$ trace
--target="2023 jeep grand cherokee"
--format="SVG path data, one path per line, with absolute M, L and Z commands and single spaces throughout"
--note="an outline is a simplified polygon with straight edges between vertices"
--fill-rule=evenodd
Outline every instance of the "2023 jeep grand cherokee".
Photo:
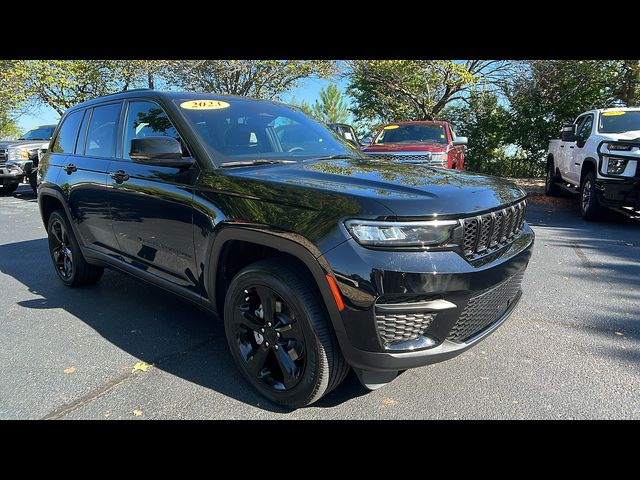
M 310 404 L 338 385 L 352 366 L 363 384 L 373 389 L 392 380 L 402 370 L 452 358 L 484 338 L 509 317 L 521 295 L 520 282 L 531 255 L 534 234 L 524 221 L 525 193 L 510 183 L 490 177 L 368 158 L 334 133 L 297 110 L 281 104 L 236 97 L 149 91 L 129 91 L 92 100 L 69 109 L 58 126 L 48 152 L 42 157 L 38 200 L 56 273 L 67 286 L 78 286 L 97 282 L 106 266 L 119 269 L 194 301 L 222 315 L 231 354 L 245 378 L 267 398 L 292 408 Z

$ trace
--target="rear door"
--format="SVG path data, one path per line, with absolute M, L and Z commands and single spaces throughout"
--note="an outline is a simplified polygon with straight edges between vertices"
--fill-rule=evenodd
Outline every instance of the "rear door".
M 197 164 L 188 169 L 172 167 L 148 165 L 133 162 L 129 155 L 132 139 L 148 136 L 170 136 L 182 142 L 184 156 L 190 156 L 187 148 L 163 108 L 156 102 L 147 99 L 129 100 L 125 108 L 122 148 L 116 160 L 110 164 L 108 180 L 111 214 L 119 248 L 126 263 L 198 293 L 200 283 L 196 276 L 196 261 L 194 251 L 192 217 L 193 186 L 199 172 Z
M 107 193 L 106 174 L 108 165 L 112 160 L 115 152 L 116 130 L 122 102 L 117 102 L 85 109 L 69 115 L 79 115 L 74 120 L 80 127 L 73 148 L 64 146 L 64 124 L 60 131 L 62 139 L 54 141 L 52 153 L 61 148 L 70 150 L 64 164 L 63 170 L 58 178 L 58 182 L 65 193 L 73 222 L 80 237 L 81 244 L 102 253 L 112 254 L 115 246 L 115 236 L 110 223 Z

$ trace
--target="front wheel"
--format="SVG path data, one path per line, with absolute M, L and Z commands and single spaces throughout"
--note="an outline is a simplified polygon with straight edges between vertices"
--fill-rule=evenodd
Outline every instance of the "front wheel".
M 601 218 L 603 212 L 603 208 L 599 202 L 595 182 L 595 174 L 592 172 L 588 172 L 581 181 L 579 208 L 582 217 L 587 220 L 597 220 Z
M 226 336 L 233 358 L 246 380 L 261 394 L 274 402 L 290 408 L 296 408 L 312 404 L 341 383 L 350 368 L 341 353 L 326 313 L 317 295 L 309 286 L 309 281 L 302 270 L 288 266 L 280 259 L 267 259 L 252 264 L 240 271 L 234 278 L 229 287 L 224 306 L 224 321 Z
M 0 188 L 0 195 L 10 195 L 15 192 L 19 185 L 17 183 L 13 184 L 9 184 L 1 185 Z

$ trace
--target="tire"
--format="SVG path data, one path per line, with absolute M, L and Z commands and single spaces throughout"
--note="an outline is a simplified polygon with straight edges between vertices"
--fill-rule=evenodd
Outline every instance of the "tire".
M 604 210 L 599 202 L 595 185 L 595 174 L 592 172 L 588 172 L 583 178 L 581 182 L 580 193 L 578 205 L 581 216 L 586 220 L 593 221 L 599 220 L 602 216 Z
M 556 184 L 557 178 L 555 172 L 555 168 L 553 162 L 549 162 L 547 165 L 546 175 L 545 182 L 545 196 L 558 196 L 560 193 L 560 187 Z
M 0 186 L 0 195 L 4 196 L 5 195 L 10 195 L 14 193 L 17 189 L 19 185 L 20 184 L 14 183 L 16 184 L 7 184 Z
M 66 286 L 73 287 L 77 287 L 94 284 L 103 276 L 103 268 L 87 263 L 81 251 L 68 220 L 63 210 L 56 210 L 50 216 L 47 229 L 49 249 L 54 268 L 59 278 Z
M 37 193 L 37 170 L 35 170 L 28 176 L 28 181 L 34 193 Z
M 259 261 L 246 267 L 235 276 L 230 285 L 225 299 L 224 312 L 224 323 L 227 340 L 235 363 L 247 381 L 261 394 L 273 402 L 289 408 L 296 408 L 310 405 L 339 385 L 348 373 L 350 367 L 343 358 L 326 312 L 317 294 L 309 287 L 310 281 L 305 273 L 299 269 L 285 264 L 286 260 L 274 258 Z

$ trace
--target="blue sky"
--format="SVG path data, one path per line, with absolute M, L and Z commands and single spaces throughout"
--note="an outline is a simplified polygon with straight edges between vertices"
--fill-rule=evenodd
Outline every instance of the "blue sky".
M 294 96 L 297 102 L 304 100 L 308 103 L 314 102 L 319 96 L 320 90 L 333 81 L 310 78 L 301 81 L 299 86 L 290 92 L 282 95 L 282 101 L 289 103 Z M 52 108 L 44 106 L 26 115 L 21 116 L 18 122 L 21 131 L 25 132 L 34 127 L 40 125 L 57 123 L 59 116 Z M 335 82 L 344 94 L 346 87 L 346 78 Z M 348 97 L 344 98 L 350 103 Z

